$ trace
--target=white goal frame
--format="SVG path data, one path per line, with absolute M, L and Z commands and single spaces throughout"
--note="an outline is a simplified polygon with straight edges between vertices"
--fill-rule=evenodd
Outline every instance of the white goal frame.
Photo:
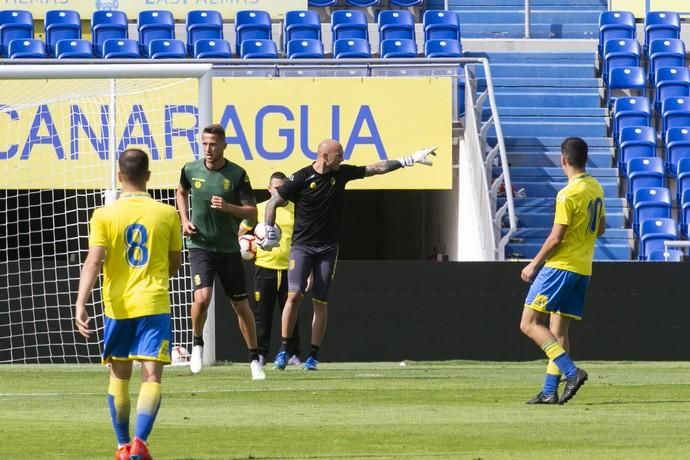
M 37 65 L 27 64 L 7 65 L 0 66 L 0 82 L 7 80 L 83 79 L 111 79 L 110 94 L 111 108 L 109 120 L 112 125 L 115 116 L 115 101 L 117 97 L 116 80 L 140 78 L 144 79 L 189 78 L 198 80 L 198 125 L 200 130 L 212 123 L 212 65 L 199 63 L 169 64 L 153 63 L 131 64 L 120 64 L 112 61 L 100 64 L 41 64 Z M 204 364 L 211 364 L 216 361 L 215 342 L 215 302 L 212 296 L 204 329 L 205 346 L 204 351 Z M 117 189 L 115 143 L 114 136 L 112 136 L 108 148 L 111 160 L 111 189 L 106 192 L 106 200 L 116 197 Z M 196 140 L 200 143 L 199 135 Z

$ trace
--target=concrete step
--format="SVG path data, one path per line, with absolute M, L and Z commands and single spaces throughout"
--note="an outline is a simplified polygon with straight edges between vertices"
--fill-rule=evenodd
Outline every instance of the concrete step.
M 562 137 L 544 136 L 511 136 L 503 139 L 508 151 L 513 151 L 513 147 L 524 147 L 559 148 L 564 139 Z M 589 148 L 613 148 L 613 140 L 609 137 L 588 137 L 583 140 L 588 143 Z M 496 138 L 491 136 L 488 138 L 490 145 L 496 145 Z
M 554 7 L 568 7 L 568 9 L 576 9 L 578 8 L 606 10 L 608 6 L 608 0 L 530 0 L 531 8 Z M 525 0 L 448 0 L 448 8 L 452 10 L 460 8 L 466 8 L 472 6 L 491 8 L 494 7 L 511 7 L 524 8 Z M 444 9 L 444 0 L 427 0 L 427 9 Z
M 533 197 L 517 198 L 514 198 L 514 206 L 517 208 L 544 208 L 553 210 L 555 207 L 555 197 Z M 607 210 L 612 209 L 621 209 L 628 210 L 628 205 L 626 198 L 617 198 L 605 198 L 604 203 Z M 499 206 L 503 205 L 505 201 L 505 197 L 497 199 L 497 202 Z
M 517 10 L 512 8 L 504 9 L 490 9 L 486 7 L 472 9 L 456 8 L 452 9 L 459 15 L 460 23 L 463 28 L 470 24 L 523 24 L 525 16 L 524 9 Z M 535 24 L 554 24 L 558 25 L 565 24 L 598 24 L 600 14 L 602 10 L 596 9 L 591 10 L 577 9 L 568 10 L 561 8 L 556 9 L 531 9 L 531 21 Z
M 604 261 L 617 260 L 615 261 L 631 260 L 632 256 L 632 250 L 629 244 L 596 244 L 594 254 L 594 260 L 600 261 Z M 506 246 L 506 258 L 514 258 L 531 259 L 537 254 L 541 247 L 541 243 L 527 243 L 525 244 L 510 244 Z
M 549 181 L 541 180 L 537 181 L 527 180 L 522 180 L 511 177 L 512 184 L 515 190 L 523 189 L 527 197 L 551 197 L 556 195 L 565 184 L 565 181 Z M 601 181 L 605 197 L 613 198 L 619 197 L 619 186 L 617 182 L 613 181 Z
M 593 64 L 564 64 L 560 65 L 552 64 L 537 65 L 533 63 L 499 63 L 490 64 L 491 73 L 494 78 L 503 77 L 542 78 L 553 78 L 557 77 L 578 78 L 595 78 L 596 74 L 595 69 Z M 478 68 L 477 76 L 484 76 L 483 68 Z
M 523 210 L 515 211 L 518 219 L 518 225 L 522 227 L 541 227 L 553 225 L 554 215 L 553 211 L 549 213 Z M 606 220 L 607 224 L 613 227 L 624 228 L 626 225 L 627 220 L 625 215 L 620 212 L 608 212 L 607 209 Z
M 559 52 L 537 51 L 467 51 L 462 55 L 466 57 L 484 57 L 489 59 L 491 63 L 535 63 L 540 65 L 551 64 L 581 64 L 592 65 L 593 61 L 596 57 L 596 51 L 586 52 Z
M 572 106 L 595 108 L 599 108 L 601 103 L 601 98 L 599 94 L 592 93 L 562 92 L 550 92 L 528 93 L 517 91 L 496 92 L 496 101 L 499 107 L 520 107 L 524 106 L 528 107 L 547 106 L 555 107 Z
M 581 94 L 595 96 L 601 99 L 601 93 L 599 87 L 564 87 L 558 88 L 539 86 L 533 86 L 526 85 L 520 86 L 503 87 L 499 86 L 494 88 L 494 92 L 497 94 L 512 94 L 516 93 L 533 94 L 558 94 Z
M 527 152 L 512 152 L 508 151 L 508 161 L 511 166 L 525 166 L 548 167 L 556 167 L 560 166 L 561 153 Z M 594 167 L 611 167 L 614 163 L 612 154 L 608 153 L 589 153 L 587 166 L 591 168 Z
M 575 119 L 579 117 L 585 119 L 591 117 L 603 117 L 606 121 L 607 115 L 607 110 L 600 107 L 588 107 L 584 108 L 578 107 L 499 107 L 499 113 L 501 117 L 508 116 L 541 117 L 571 117 Z
M 511 167 L 510 172 L 511 178 L 515 179 L 522 178 L 547 178 L 550 180 L 567 182 L 567 179 L 561 167 L 537 167 L 529 166 L 527 167 Z M 590 168 L 587 172 L 593 177 L 599 180 L 619 180 L 619 174 L 618 168 Z M 493 168 L 493 173 L 496 177 L 501 172 L 501 168 Z
M 522 239 L 527 238 L 538 239 L 542 240 L 548 236 L 551 230 L 552 224 L 547 227 L 519 228 L 512 234 L 511 238 Z M 633 238 L 634 236 L 632 229 L 628 228 L 615 228 L 607 226 L 605 234 L 607 239 L 629 240 Z M 504 235 L 507 233 L 508 229 L 502 228 L 502 234 Z
M 530 29 L 530 39 L 589 39 L 598 38 L 598 24 L 594 23 L 584 24 L 554 24 L 550 23 L 544 24 L 536 23 L 532 23 Z M 478 38 L 511 39 L 523 38 L 525 34 L 524 24 L 487 23 L 485 24 L 463 24 L 461 33 L 463 38 Z
M 546 119 L 533 119 L 536 121 L 510 121 L 510 117 L 500 119 L 504 137 L 510 137 L 528 132 L 533 135 L 538 136 L 561 136 L 568 137 L 572 136 L 585 137 L 602 137 L 607 135 L 607 127 L 602 121 L 588 122 L 552 122 Z M 489 135 L 493 136 L 495 132 L 495 127 L 489 128 Z
M 515 78 L 511 77 L 500 77 L 498 78 L 493 78 L 493 82 L 494 88 L 510 87 L 528 87 L 555 88 L 559 89 L 564 88 L 589 88 L 598 90 L 604 86 L 600 78 L 564 78 L 560 77 L 546 78 L 533 78 L 527 79 L 520 77 Z M 478 81 L 480 88 L 484 88 L 487 81 L 483 78 Z

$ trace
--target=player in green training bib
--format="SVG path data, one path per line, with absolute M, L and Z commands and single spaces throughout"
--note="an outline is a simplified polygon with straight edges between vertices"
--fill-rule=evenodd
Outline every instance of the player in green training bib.
M 214 278 L 218 275 L 236 313 L 244 339 L 249 349 L 250 368 L 253 380 L 264 380 L 265 375 L 259 361 L 254 316 L 249 304 L 242 261 L 238 241 L 238 226 L 244 220 L 256 221 L 257 211 L 255 198 L 248 175 L 242 167 L 226 159 L 223 155 L 227 145 L 224 128 L 216 123 L 205 128 L 202 134 L 203 158 L 186 164 L 182 169 L 176 199 L 181 219 L 183 232 L 187 239 L 194 291 L 194 296 L 191 312 L 193 327 L 193 344 L 190 368 L 193 373 L 199 373 L 203 366 L 203 329 L 213 290 Z M 189 201 L 191 201 L 191 219 L 189 211 Z

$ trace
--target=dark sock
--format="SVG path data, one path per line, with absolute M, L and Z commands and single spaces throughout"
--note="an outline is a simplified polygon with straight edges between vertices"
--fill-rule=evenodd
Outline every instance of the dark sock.
M 288 345 L 289 339 L 284 337 L 281 337 L 281 346 L 279 351 L 282 352 L 287 352 L 288 350 Z
M 255 360 L 259 360 L 259 355 L 258 348 L 250 348 L 249 351 L 249 361 L 251 362 Z
M 204 343 L 203 336 L 194 336 L 193 339 L 193 346 L 204 346 Z
M 320 347 L 320 346 L 312 344 L 310 348 L 309 358 L 310 357 L 311 357 L 316 360 L 318 360 L 318 354 Z

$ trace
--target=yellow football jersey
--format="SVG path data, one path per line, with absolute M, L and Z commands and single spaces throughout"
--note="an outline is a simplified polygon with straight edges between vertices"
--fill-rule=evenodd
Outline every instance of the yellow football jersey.
M 288 201 L 285 206 L 280 206 L 276 208 L 276 224 L 281 228 L 281 237 L 278 248 L 277 246 L 270 251 L 266 251 L 258 247 L 256 253 L 255 265 L 264 268 L 279 270 L 287 270 L 290 250 L 294 225 L 294 203 Z M 264 216 L 265 212 L 266 202 L 262 202 L 257 205 L 258 216 Z
M 147 193 L 125 193 L 116 201 L 104 207 L 95 210 L 91 219 L 89 242 L 90 247 L 106 247 L 106 254 L 103 272 L 103 299 L 106 315 L 115 319 L 125 319 L 170 312 L 169 281 L 169 252 L 182 251 L 182 242 L 179 216 L 174 207 L 155 201 Z
M 601 216 L 605 215 L 604 197 L 603 188 L 597 180 L 586 173 L 582 173 L 571 178 L 568 183 L 557 195 L 554 223 L 558 224 L 567 225 L 567 230 L 561 243 L 552 255 L 547 259 L 546 266 L 565 270 L 584 275 L 591 275 L 591 271 L 595 242 L 597 238 L 599 221 Z

